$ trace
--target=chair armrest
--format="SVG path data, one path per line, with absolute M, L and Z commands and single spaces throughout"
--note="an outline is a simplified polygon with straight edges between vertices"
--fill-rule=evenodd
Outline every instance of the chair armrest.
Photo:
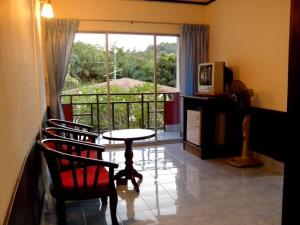
M 118 168 L 119 165 L 115 163 L 103 160 L 95 159 L 79 156 L 73 155 L 66 153 L 61 152 L 53 150 L 50 150 L 51 152 L 57 156 L 62 159 L 73 161 L 77 161 L 85 164 L 90 166 L 95 165 L 106 166 L 104 167 Z
M 101 153 L 104 152 L 106 151 L 104 150 L 106 150 L 104 145 L 93 143 L 88 143 L 89 146 L 93 146 L 96 148 L 90 150 L 101 152 Z M 86 144 L 87 142 L 82 141 L 78 140 L 72 140 L 74 142 L 81 144 Z M 64 139 L 66 140 L 70 140 L 71 139 Z M 82 150 L 84 150 L 83 148 Z
M 72 128 L 73 126 L 73 129 L 81 130 L 83 129 L 87 129 L 87 131 L 91 132 L 93 129 L 93 127 L 88 125 L 83 124 L 69 121 L 57 119 L 49 119 L 47 122 L 48 125 L 54 126 L 65 127 L 61 124 L 64 124 L 66 128 L 67 127 Z M 77 127 L 79 128 L 76 128 Z
M 90 143 L 86 144 L 86 142 L 82 141 L 75 140 L 71 140 L 72 142 L 77 143 L 81 145 L 81 148 L 71 149 L 71 152 L 75 152 L 79 153 L 77 152 L 88 151 L 93 151 L 98 152 L 98 159 L 102 159 L 102 153 L 105 152 L 105 148 L 104 146 L 93 143 Z M 82 147 L 85 146 L 86 146 L 86 148 Z
M 41 148 L 41 150 L 46 154 L 48 154 L 48 152 L 52 153 L 60 158 L 68 160 L 72 160 L 73 159 L 81 162 L 85 162 L 90 165 L 98 164 L 101 165 L 114 168 L 118 168 L 118 164 L 102 160 L 103 159 L 97 159 L 89 158 L 81 156 L 74 155 L 64 152 L 58 151 L 47 146 L 43 143 L 49 141 L 60 142 L 63 144 L 70 143 L 84 148 L 81 149 L 84 150 L 90 149 L 88 150 L 102 151 L 102 150 L 99 146 L 81 143 L 68 140 L 56 139 L 43 139 L 43 140 L 36 141 Z
M 69 139 L 54 138 L 50 138 L 48 139 L 44 139 L 40 141 L 38 141 L 39 145 L 50 150 L 52 150 L 52 148 L 48 147 L 42 143 L 45 142 L 50 142 L 52 141 L 58 143 L 55 150 L 56 151 L 68 154 L 76 153 L 77 155 L 81 155 L 81 152 L 86 152 L 85 156 L 86 155 L 90 156 L 92 151 L 98 152 L 97 153 L 97 158 L 101 160 L 102 160 L 102 153 L 106 150 L 103 146 L 92 143 L 88 143 L 80 141 L 77 141 Z
M 98 138 L 99 136 L 99 134 L 97 133 L 92 132 L 83 130 L 80 130 L 68 127 L 60 127 L 60 129 L 65 130 L 71 131 L 71 132 L 75 133 L 82 134 L 92 137 Z
M 101 147 L 106 148 L 102 145 L 98 144 L 95 143 L 97 138 L 99 137 L 99 134 L 94 133 L 65 127 L 47 127 L 42 130 L 46 137 L 49 138 L 58 138 L 62 139 L 79 141 L 85 143 L 89 143 L 94 144 Z M 57 134 L 57 133 L 61 133 L 62 135 Z M 91 142 L 88 141 L 90 140 Z

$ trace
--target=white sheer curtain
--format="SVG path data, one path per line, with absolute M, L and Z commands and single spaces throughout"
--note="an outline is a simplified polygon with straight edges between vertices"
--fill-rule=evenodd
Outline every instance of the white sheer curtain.
M 50 107 L 50 118 L 59 118 L 63 117 L 59 96 L 61 92 L 63 87 L 68 65 L 71 52 L 75 35 L 78 28 L 79 22 L 78 20 L 70 19 L 52 19 L 46 21 L 46 35 L 45 39 L 46 43 L 46 59 L 47 71 L 49 78 Z
M 206 25 L 184 24 L 181 26 L 180 43 L 179 49 L 180 53 L 179 56 L 180 78 L 180 83 L 181 91 L 183 95 L 193 95 L 195 86 L 198 64 L 201 63 L 207 62 L 208 58 L 208 33 L 209 27 Z

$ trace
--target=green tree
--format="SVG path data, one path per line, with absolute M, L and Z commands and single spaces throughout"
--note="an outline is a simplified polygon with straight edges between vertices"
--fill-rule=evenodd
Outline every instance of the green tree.
M 118 68 L 122 68 L 119 78 L 126 77 L 139 80 L 146 81 L 152 81 L 153 73 L 153 57 L 149 57 L 149 53 L 144 51 L 137 51 L 133 50 L 133 51 L 128 50 L 125 52 L 121 49 L 118 48 L 117 55 L 117 66 Z
M 164 53 L 159 57 L 157 65 L 157 71 L 158 69 L 157 76 L 158 84 L 174 87 L 176 86 L 176 57 L 174 53 L 168 54 Z
M 72 53 L 70 58 L 69 69 L 68 71 L 71 76 L 76 78 L 80 80 L 84 83 L 88 83 L 94 81 L 103 81 L 106 79 L 102 76 L 105 74 L 105 53 L 102 47 L 95 45 L 88 44 L 80 42 L 74 43 Z
M 176 51 L 177 47 L 177 44 L 175 43 L 171 43 L 163 42 L 157 45 L 157 52 L 159 57 L 162 54 L 171 54 L 169 53 L 175 54 L 177 50 Z M 146 50 L 147 51 L 153 51 L 153 45 L 149 45 Z
M 153 58 L 154 58 L 153 45 L 149 45 L 145 51 L 128 50 L 124 50 L 124 48 L 120 48 L 113 44 L 109 53 L 109 65 L 110 79 L 112 79 L 114 74 L 114 57 L 116 57 L 117 79 L 125 77 L 149 82 L 153 82 L 154 63 Z M 103 47 L 79 42 L 74 43 L 72 54 L 70 60 L 68 73 L 83 84 L 87 84 L 97 82 L 102 82 L 106 81 L 106 54 Z M 158 83 L 164 85 L 175 86 L 176 82 L 176 43 L 161 43 L 157 46 L 158 60 Z
M 73 77 L 68 74 L 67 74 L 65 79 L 63 91 L 64 91 L 77 88 L 81 87 L 82 85 L 79 80 L 75 77 Z

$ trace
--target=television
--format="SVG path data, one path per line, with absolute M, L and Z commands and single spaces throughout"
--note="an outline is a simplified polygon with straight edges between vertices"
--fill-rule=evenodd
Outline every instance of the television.
M 224 78 L 225 66 L 225 62 L 212 62 L 210 63 L 202 63 L 198 65 L 197 81 L 196 90 L 196 95 L 202 94 L 207 95 L 215 95 L 224 94 Z

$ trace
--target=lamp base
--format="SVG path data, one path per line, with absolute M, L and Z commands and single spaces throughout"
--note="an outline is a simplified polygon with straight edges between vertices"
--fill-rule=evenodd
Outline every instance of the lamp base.
M 234 158 L 230 158 L 232 159 L 227 160 L 227 164 L 228 163 L 233 166 L 241 168 L 247 167 L 251 167 L 260 166 L 264 164 L 258 159 L 254 157 L 245 158 L 243 157 L 236 157 Z

